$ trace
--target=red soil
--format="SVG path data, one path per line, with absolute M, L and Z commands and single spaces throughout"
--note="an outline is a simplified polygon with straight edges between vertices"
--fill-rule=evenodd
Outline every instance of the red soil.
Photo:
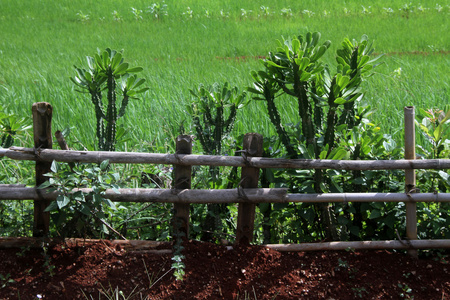
M 383 251 L 354 252 L 350 251 L 283 253 L 257 246 L 237 246 L 229 247 L 194 241 L 184 242 L 185 274 L 183 281 L 176 281 L 173 275 L 171 254 L 161 254 L 126 251 L 106 241 L 87 246 L 75 246 L 59 245 L 48 250 L 46 255 L 42 249 L 0 249 L 0 299 L 99 299 L 108 299 L 98 293 L 119 289 L 127 297 L 132 293 L 136 296 L 124 299 L 194 299 L 413 299 L 450 299 L 450 264 L 445 260 L 449 252 L 444 255 L 414 259 L 406 254 Z M 169 243 L 162 248 L 171 249 Z

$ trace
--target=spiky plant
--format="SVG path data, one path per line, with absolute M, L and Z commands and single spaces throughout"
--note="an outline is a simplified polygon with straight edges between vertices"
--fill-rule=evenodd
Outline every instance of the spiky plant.
M 145 92 L 149 88 L 140 86 L 145 83 L 145 79 L 139 78 L 134 74 L 142 71 L 143 67 L 136 67 L 130 68 L 128 63 L 124 62 L 122 51 L 107 49 L 103 51 L 98 50 L 94 57 L 86 56 L 88 66 L 87 70 L 75 66 L 76 76 L 70 78 L 75 85 L 80 88 L 79 92 L 91 94 L 91 100 L 94 106 L 97 121 L 96 128 L 96 132 L 98 140 L 98 148 L 102 151 L 114 151 L 116 142 L 116 128 L 118 119 L 125 115 L 126 110 L 129 100 L 135 98 L 136 95 Z M 120 105 L 118 105 L 118 98 L 121 98 Z

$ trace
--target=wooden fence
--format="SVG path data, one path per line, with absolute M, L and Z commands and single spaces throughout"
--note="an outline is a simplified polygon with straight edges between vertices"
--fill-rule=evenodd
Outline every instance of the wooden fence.
M 155 164 L 168 164 L 174 167 L 173 189 L 121 189 L 119 194 L 107 189 L 105 197 L 118 202 L 165 202 L 174 204 L 175 218 L 181 221 L 181 230 L 189 236 L 189 208 L 191 204 L 202 203 L 239 203 L 237 223 L 236 242 L 251 242 L 253 238 L 255 207 L 256 203 L 323 202 L 406 202 L 406 239 L 402 240 L 383 241 L 335 242 L 320 243 L 282 244 L 264 245 L 280 251 L 339 250 L 350 248 L 359 249 L 409 249 L 413 253 L 414 249 L 435 248 L 450 248 L 450 240 L 417 240 L 416 202 L 450 202 L 450 193 L 415 193 L 415 169 L 450 169 L 450 159 L 415 160 L 414 107 L 405 107 L 405 160 L 378 160 L 362 161 L 340 160 L 275 159 L 261 157 L 263 139 L 261 135 L 256 133 L 246 134 L 244 138 L 242 157 L 203 155 L 192 155 L 192 138 L 183 134 L 176 139 L 176 154 L 56 150 L 52 150 L 51 120 L 52 116 L 52 107 L 48 102 L 33 103 L 34 148 L 12 147 L 8 149 L 0 149 L 0 157 L 6 157 L 17 160 L 27 160 L 36 161 L 36 187 L 46 180 L 45 173 L 49 172 L 52 161 L 64 162 L 99 163 L 108 159 L 110 163 Z M 313 194 L 291 194 L 284 188 L 257 188 L 260 168 L 332 169 L 341 170 L 405 170 L 405 193 L 335 193 Z M 44 236 L 49 230 L 49 213 L 43 211 L 57 196 L 56 192 L 48 193 L 35 187 L 26 187 L 22 185 L 0 185 L 0 200 L 34 200 L 34 213 L 33 236 Z M 242 167 L 240 187 L 234 189 L 210 190 L 191 190 L 191 169 L 192 165 L 224 166 Z M 63 149 L 69 148 L 60 143 Z M 89 192 L 88 188 L 80 190 Z

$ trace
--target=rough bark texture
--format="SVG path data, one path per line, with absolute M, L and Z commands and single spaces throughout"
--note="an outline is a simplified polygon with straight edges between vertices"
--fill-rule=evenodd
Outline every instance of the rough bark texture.
M 39 186 L 47 180 L 47 177 L 43 175 L 50 172 L 51 162 L 47 161 L 40 161 L 39 159 L 40 149 L 51 149 L 52 147 L 51 120 L 52 122 L 52 107 L 49 103 L 43 102 L 34 103 L 32 107 L 33 122 L 34 142 L 36 161 L 36 165 L 35 169 L 36 173 L 36 186 Z M 41 199 L 40 201 L 34 201 L 34 213 L 33 236 L 37 237 L 46 235 L 49 231 L 50 213 L 44 211 L 51 201 Z M 40 191 L 38 189 L 36 194 L 40 195 Z
M 253 239 L 254 222 L 255 212 L 255 204 L 241 203 L 238 208 L 237 230 L 236 235 L 236 243 L 250 243 Z M 262 156 L 263 152 L 263 136 L 256 133 L 245 134 L 243 146 L 245 158 L 249 156 Z M 258 186 L 260 169 L 252 167 L 243 167 L 241 173 L 241 188 L 255 188 Z M 242 197 L 247 197 L 243 193 Z

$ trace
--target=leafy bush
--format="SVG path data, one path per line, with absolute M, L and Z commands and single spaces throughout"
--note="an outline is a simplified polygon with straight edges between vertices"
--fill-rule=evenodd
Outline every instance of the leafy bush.
M 49 180 L 40 186 L 40 188 L 49 188 L 49 191 L 57 191 L 59 194 L 56 199 L 47 207 L 45 211 L 54 212 L 51 216 L 58 234 L 63 237 L 79 237 L 104 238 L 112 234 L 111 231 L 121 236 L 108 222 L 108 214 L 118 210 L 116 206 L 111 200 L 104 198 L 105 190 L 110 188 L 119 193 L 119 187 L 114 183 L 119 180 L 119 173 L 112 173 L 107 171 L 109 162 L 104 160 L 99 166 L 87 166 L 72 168 L 65 164 L 53 162 L 51 168 L 52 173 L 48 173 Z M 73 191 L 80 188 L 91 188 L 92 192 L 85 192 L 81 190 Z

